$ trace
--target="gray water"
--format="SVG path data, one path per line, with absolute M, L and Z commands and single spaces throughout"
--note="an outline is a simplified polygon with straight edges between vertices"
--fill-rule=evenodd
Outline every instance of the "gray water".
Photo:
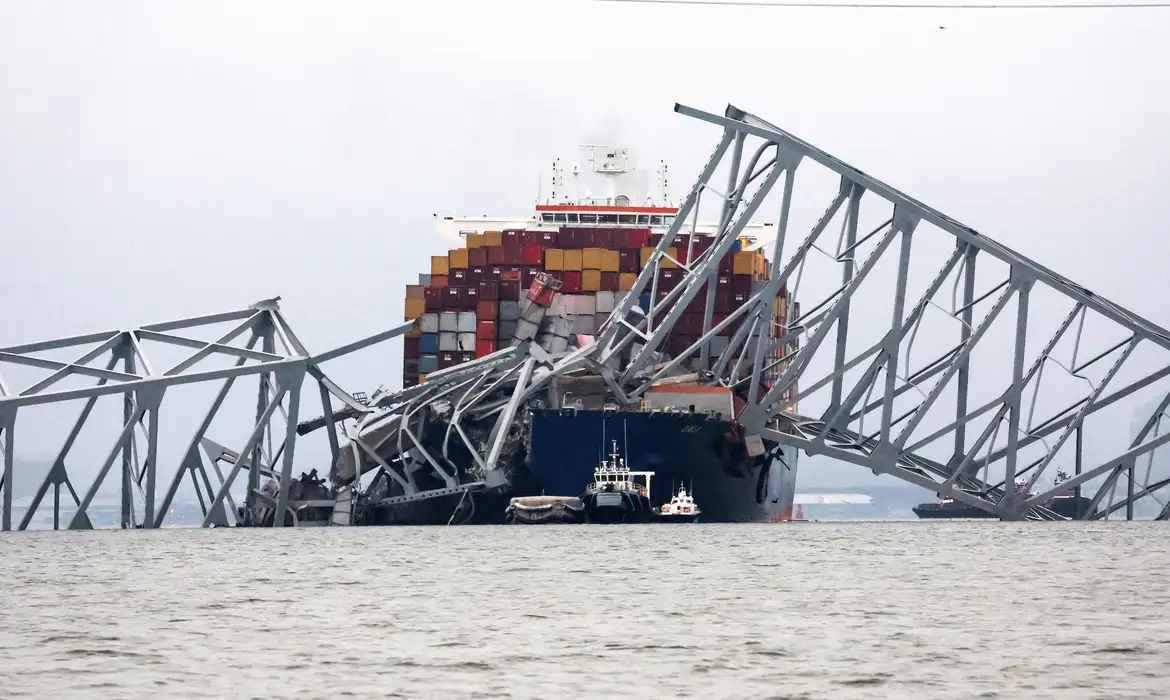
M 1170 664 L 1170 589 L 1164 576 L 1170 559 L 1170 525 L 1159 523 L 866 522 L 756 525 L 585 526 L 15 533 L 0 538 L 0 696 L 6 698 L 272 697 L 563 698 L 590 697 L 801 698 L 1165 698 Z

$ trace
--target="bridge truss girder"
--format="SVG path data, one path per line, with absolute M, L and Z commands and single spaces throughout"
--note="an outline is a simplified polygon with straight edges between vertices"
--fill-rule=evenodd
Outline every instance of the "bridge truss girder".
M 891 475 L 1007 519 L 1060 518 L 1045 506 L 1067 489 L 1084 490 L 1092 508 L 1081 517 L 1106 518 L 1123 508 L 1132 519 L 1136 503 L 1153 501 L 1156 518 L 1170 518 L 1170 502 L 1161 491 L 1170 481 L 1170 469 L 1154 460 L 1154 452 L 1170 438 L 1161 428 L 1170 395 L 1170 333 L 765 121 L 733 106 L 720 116 L 676 104 L 676 111 L 724 130 L 715 150 L 635 285 L 598 333 L 602 362 L 627 352 L 631 360 L 620 377 L 625 399 L 637 398 L 657 379 L 684 365 L 711 370 L 717 383 L 747 389 L 748 403 L 739 420 L 749 433 Z M 719 256 L 731 249 L 744 226 L 780 182 L 771 277 L 725 319 L 717 323 L 712 304 Z M 688 229 L 704 195 L 715 196 L 721 214 L 712 253 L 677 261 L 668 254 L 672 247 L 693 249 Z M 686 308 L 706 292 L 702 337 L 663 363 L 656 354 Z M 803 181 L 821 182 L 828 205 L 801 240 L 789 229 Z M 1131 440 L 1111 446 L 1119 421 L 1093 420 L 1109 409 L 1130 408 L 1140 393 L 1152 397 Z M 936 346 L 949 339 L 935 359 L 912 366 L 911 353 L 916 340 Z M 662 265 L 682 268 L 682 282 L 666 295 L 657 290 Z M 789 291 L 806 309 L 777 319 L 775 300 Z M 738 323 L 738 329 L 721 355 L 710 352 L 710 340 Z M 1042 478 L 1067 468 L 1076 473 L 1060 484 L 1040 487 Z M 712 182 L 720 166 L 727 168 L 727 190 L 721 193 Z M 828 261 L 828 270 L 818 277 L 806 272 L 811 263 Z M 778 366 L 779 378 L 762 387 L 762 373 Z M 916 278 L 922 249 L 933 262 Z M 1067 381 L 1043 383 L 1057 374 L 1084 388 L 1078 394 Z M 636 308 L 643 292 L 651 293 L 642 318 Z M 840 222 L 835 246 L 821 241 Z M 1091 444 L 1095 462 L 1085 465 L 1085 446 Z M 815 405 L 815 414 L 795 410 L 800 403 Z M 883 304 L 858 312 L 875 295 Z M 1063 316 L 1048 337 L 1042 329 Z M 950 309 L 939 302 L 950 287 Z M 824 189 L 825 175 L 837 181 Z
M 254 504 L 263 475 L 278 482 L 275 510 L 288 512 L 301 388 L 306 375 L 315 378 L 325 410 L 332 414 L 332 398 L 359 414 L 370 410 L 323 375 L 319 364 L 410 331 L 410 323 L 318 356 L 309 355 L 282 315 L 276 297 L 239 310 L 113 331 L 0 348 L 0 367 L 18 365 L 51 371 L 50 375 L 19 391 L 9 388 L 0 371 L 0 426 L 3 466 L 0 476 L 0 530 L 9 531 L 13 524 L 13 490 L 19 414 L 30 407 L 84 400 L 84 405 L 17 526 L 27 530 L 51 488 L 54 529 L 61 527 L 61 492 L 63 486 L 76 509 L 66 525 L 69 529 L 88 529 L 93 526 L 87 511 L 116 463 L 120 465 L 122 527 L 161 527 L 183 479 L 189 477 L 203 512 L 203 526 L 226 525 L 238 520 L 231 490 L 241 470 L 248 469 L 246 504 Z M 192 436 L 164 492 L 159 493 L 159 479 L 168 473 L 159 469 L 159 428 L 166 392 L 176 386 L 220 381 L 224 383 Z M 89 487 L 79 494 L 67 465 L 81 459 L 70 455 L 98 400 L 105 396 L 121 396 L 123 406 L 121 428 Z M 226 476 L 219 468 L 220 455 L 208 452 L 215 444 L 205 436 L 237 380 L 246 377 L 257 377 L 256 418 L 246 442 L 231 457 L 232 468 Z M 180 361 L 164 369 L 150 358 L 153 343 L 192 351 Z M 73 362 L 45 359 L 39 353 L 89 347 Z M 71 377 L 92 377 L 98 380 L 95 386 L 54 390 L 54 386 Z M 198 369 L 199 363 L 226 357 L 236 361 L 230 368 Z M 231 322 L 232 329 L 208 341 L 191 337 Z M 279 411 L 284 419 L 283 433 L 273 438 L 273 416 Z M 341 449 L 332 425 L 328 438 L 333 455 Z M 139 522 L 133 492 L 139 492 L 143 513 Z M 281 527 L 285 518 L 276 517 L 273 524 Z

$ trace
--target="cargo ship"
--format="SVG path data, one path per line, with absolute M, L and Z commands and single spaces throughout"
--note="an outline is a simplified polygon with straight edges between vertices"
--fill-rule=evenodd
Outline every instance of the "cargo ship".
M 429 374 L 458 366 L 523 342 L 532 342 L 553 355 L 589 345 L 636 280 L 679 212 L 668 196 L 666 164 L 657 164 L 652 185 L 648 173 L 634 166 L 626 148 L 586 146 L 586 167 L 554 161 L 531 213 L 518 217 L 459 217 L 435 214 L 439 242 L 449 249 L 431 258 L 430 269 L 405 289 L 405 319 L 416 324 L 405 339 L 402 387 L 425 387 Z M 746 404 L 746 390 L 717 385 L 701 367 L 690 366 L 690 374 L 661 381 L 630 403 L 619 402 L 599 374 L 574 373 L 556 377 L 516 415 L 502 460 L 509 474 L 507 487 L 475 495 L 474 513 L 459 517 L 457 522 L 501 523 L 512 499 L 530 496 L 579 497 L 591 483 L 605 436 L 623 435 L 628 469 L 657 474 L 648 496 L 653 508 L 671 500 L 670 483 L 687 483 L 704 496 L 704 522 L 742 522 L 790 519 L 797 468 L 795 451 L 767 442 L 752 450 L 735 418 Z M 720 322 L 770 279 L 771 265 L 758 240 L 773 237 L 775 225 L 750 223 L 719 262 L 712 323 Z M 420 502 L 401 497 L 402 481 L 380 472 L 358 498 L 368 504 L 389 504 L 356 510 L 354 518 L 370 523 L 445 523 L 465 497 L 460 493 Z M 683 266 L 712 247 L 717 224 L 683 226 L 660 266 L 655 291 L 661 299 L 683 279 Z M 464 474 L 473 471 L 478 458 L 448 439 L 451 430 L 441 416 L 424 419 L 417 430 L 419 443 L 441 453 Z M 706 294 L 699 294 L 671 330 L 661 354 L 666 359 L 694 344 L 703 333 Z M 344 449 L 332 474 L 346 478 L 376 467 L 355 450 Z M 778 338 L 799 309 L 783 292 L 774 302 L 775 323 L 768 336 Z M 725 349 L 738 326 L 733 323 L 709 343 L 712 358 Z M 388 444 L 395 426 L 368 427 L 367 443 Z M 417 488 L 442 490 L 443 483 L 419 469 Z M 764 372 L 764 391 L 785 367 L 780 363 Z M 768 358 L 779 358 L 796 348 L 795 343 L 772 349 Z M 406 458 L 400 445 L 386 453 L 385 461 Z M 473 426 L 469 440 L 487 441 L 487 427 L 477 434 Z M 635 304 L 647 310 L 650 293 L 643 293 Z M 541 315 L 527 317 L 537 295 Z

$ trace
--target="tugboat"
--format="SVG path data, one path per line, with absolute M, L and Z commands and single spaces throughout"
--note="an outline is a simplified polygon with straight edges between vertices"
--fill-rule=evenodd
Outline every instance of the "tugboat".
M 581 498 L 589 522 L 597 523 L 616 524 L 631 522 L 646 522 L 654 518 L 655 512 L 649 498 L 651 478 L 655 472 L 645 471 L 631 471 L 623 459 L 618 455 L 616 439 L 612 441 L 610 461 L 602 459 L 594 472 L 594 481 L 587 486 L 585 494 Z M 638 478 L 644 479 L 644 483 L 639 483 Z
M 691 496 L 684 487 L 680 487 L 677 493 L 668 504 L 662 505 L 658 513 L 658 520 L 664 522 L 686 522 L 691 523 L 698 522 L 701 511 Z

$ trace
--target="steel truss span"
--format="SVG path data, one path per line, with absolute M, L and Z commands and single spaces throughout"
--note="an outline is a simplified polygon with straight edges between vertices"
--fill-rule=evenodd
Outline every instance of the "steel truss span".
M 0 411 L 3 529 L 12 527 L 14 453 L 21 412 L 34 405 L 84 400 L 85 405 L 18 526 L 25 529 L 51 488 L 57 521 L 62 485 L 77 507 L 67 527 L 90 527 L 87 509 L 115 463 L 120 463 L 123 526 L 160 527 L 181 481 L 190 476 L 203 509 L 203 525 L 296 523 L 303 508 L 328 508 L 332 525 L 355 522 L 360 508 L 442 498 L 458 502 L 448 523 L 470 518 L 476 494 L 506 485 L 526 407 L 542 402 L 558 376 L 599 374 L 618 403 L 634 405 L 654 382 L 685 374 L 734 389 L 748 399 L 739 419 L 747 434 L 896 477 L 1004 519 L 1063 519 L 1054 504 L 1070 489 L 1084 497 L 1073 518 L 1170 517 L 1170 466 L 1158 449 L 1170 438 L 1164 421 L 1170 400 L 1170 333 L 747 112 L 730 106 L 721 116 L 678 105 L 675 111 L 722 131 L 715 148 L 645 268 L 589 346 L 554 354 L 527 340 L 468 363 L 429 374 L 425 384 L 366 398 L 343 391 L 320 370 L 323 363 L 412 331 L 413 322 L 316 356 L 305 351 L 273 300 L 228 313 L 0 349 Z M 768 247 L 772 273 L 729 315 L 714 313 L 719 261 L 739 245 L 747 222 L 766 216 L 774 221 L 774 239 L 751 244 Z M 167 392 L 180 385 L 223 381 L 223 386 L 177 462 L 159 469 L 159 425 Z M 108 395 L 122 398 L 122 420 L 93 484 L 81 495 L 70 478 L 71 448 L 97 400 Z M 254 420 L 238 451 L 212 441 L 206 433 L 235 381 L 243 376 L 257 379 Z M 300 496 L 292 475 L 297 438 L 324 428 L 332 458 L 327 499 Z M 702 315 L 702 333 L 687 349 L 666 343 L 684 313 Z M 14 392 L 2 381 L 6 364 L 40 368 L 48 377 Z M 323 416 L 298 423 L 302 384 L 307 376 L 316 381 Z M 700 253 L 691 236 L 700 210 L 718 222 L 714 243 Z M 148 358 L 151 342 L 192 351 L 165 370 Z M 90 347 L 73 362 L 44 359 L 41 351 Z M 237 509 L 230 492 L 241 471 L 248 472 L 245 505 Z M 78 376 L 95 378 L 95 387 L 52 390 L 61 380 Z M 222 323 L 234 324 L 213 340 L 195 340 L 192 333 Z M 664 266 L 682 275 L 676 287 L 658 289 Z M 211 357 L 233 361 L 228 368 L 197 369 Z M 141 497 L 143 517 L 138 521 L 134 493 Z
M 650 381 L 637 378 L 695 295 L 707 294 L 703 338 L 651 374 L 655 378 L 687 362 L 710 368 L 720 384 L 748 388 L 749 404 L 740 417 L 747 432 L 896 477 L 1006 519 L 1057 519 L 1052 500 L 1072 489 L 1091 502 L 1075 516 L 1102 518 L 1139 511 L 1163 520 L 1170 516 L 1170 502 L 1162 490 L 1170 481 L 1170 468 L 1156 451 L 1170 438 L 1163 425 L 1170 396 L 1170 335 L 1167 331 L 763 120 L 731 106 L 720 116 L 677 104 L 676 112 L 721 128 L 723 135 L 647 269 L 601 331 L 602 363 L 634 343 L 633 360 L 618 377 L 629 398 L 646 391 Z M 771 280 L 727 318 L 713 326 L 711 295 L 719 254 L 730 249 L 748 219 L 767 210 L 777 218 Z M 663 298 L 656 290 L 657 267 L 672 246 L 687 247 L 686 223 L 705 197 L 722 209 L 722 229 L 711 253 L 690 261 L 684 281 Z M 719 358 L 709 355 L 710 339 L 738 321 L 738 330 Z M 628 317 L 645 290 L 653 301 L 644 321 L 631 323 Z M 774 300 L 784 290 L 801 305 L 778 319 Z M 769 386 L 760 381 L 770 362 L 784 368 Z M 781 349 L 781 358 L 769 360 L 768 346 Z

